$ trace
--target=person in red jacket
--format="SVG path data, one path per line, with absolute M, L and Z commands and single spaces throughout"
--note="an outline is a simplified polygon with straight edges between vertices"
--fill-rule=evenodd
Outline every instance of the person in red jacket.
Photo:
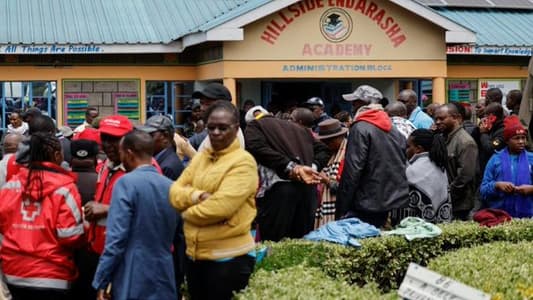
M 3 236 L 2 246 L 0 256 L 9 289 L 14 299 L 69 299 L 69 287 L 77 276 L 77 269 L 73 259 L 74 248 L 82 242 L 84 230 L 82 220 L 81 199 L 75 184 L 76 176 L 58 166 L 63 160 L 61 143 L 53 134 L 38 132 L 31 135 L 28 159 L 28 163 L 4 185 L 0 192 L 0 232 Z
M 113 187 L 117 180 L 125 174 L 125 170 L 120 160 L 119 151 L 119 143 L 122 137 L 133 130 L 133 126 L 127 117 L 123 116 L 114 115 L 106 117 L 101 120 L 99 129 L 103 150 L 108 158 L 98 165 L 96 169 L 98 175 L 95 190 L 94 200 L 86 203 L 83 208 L 85 219 L 90 224 L 87 233 L 88 249 L 80 265 L 80 279 L 75 288 L 75 295 L 81 299 L 96 299 L 96 291 L 92 288 L 91 283 L 97 267 L 100 255 L 102 254 L 105 242 L 105 237 L 107 216 L 110 204 Z

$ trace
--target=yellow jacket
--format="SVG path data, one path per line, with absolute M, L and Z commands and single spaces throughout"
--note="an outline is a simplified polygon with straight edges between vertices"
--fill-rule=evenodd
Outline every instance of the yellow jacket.
M 211 149 L 207 149 L 198 153 L 170 189 L 170 202 L 182 215 L 184 222 L 184 231 L 187 249 L 186 254 L 194 260 L 214 260 L 239 256 L 250 252 L 254 247 L 254 241 L 250 233 L 251 224 L 256 214 L 255 195 L 258 184 L 258 175 L 256 162 L 248 152 L 240 148 L 237 138 L 230 146 L 221 151 L 215 152 Z M 199 196 L 205 192 L 212 194 L 205 201 L 199 201 Z

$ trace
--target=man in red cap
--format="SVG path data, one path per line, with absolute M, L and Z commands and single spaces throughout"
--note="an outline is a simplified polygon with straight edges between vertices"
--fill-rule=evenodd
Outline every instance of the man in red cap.
M 527 131 L 522 125 L 518 117 L 514 115 L 507 117 L 504 121 L 504 139 L 507 146 L 500 152 L 493 155 L 486 167 L 480 191 L 483 202 L 488 208 L 500 209 L 505 211 L 514 218 L 529 218 L 533 216 L 533 186 L 532 177 L 533 153 L 526 151 L 527 135 Z
M 83 208 L 84 212 L 85 220 L 90 222 L 89 229 L 87 232 L 88 242 L 88 254 L 85 260 L 85 265 L 86 269 L 80 269 L 80 278 L 88 279 L 88 282 L 79 282 L 79 289 L 85 290 L 85 295 L 84 299 L 96 299 L 96 292 L 91 286 L 92 277 L 96 271 L 99 258 L 103 251 L 105 240 L 106 224 L 107 216 L 110 205 L 112 192 L 114 185 L 119 178 L 123 176 L 126 172 L 121 162 L 119 152 L 119 143 L 122 137 L 133 130 L 133 126 L 127 117 L 116 115 L 106 117 L 101 120 L 99 129 L 103 150 L 108 158 L 97 167 L 98 175 L 94 200 L 86 203 Z

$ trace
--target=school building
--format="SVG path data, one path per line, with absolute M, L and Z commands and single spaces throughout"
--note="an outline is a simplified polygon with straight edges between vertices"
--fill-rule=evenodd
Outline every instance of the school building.
M 474 102 L 483 97 L 486 90 L 494 85 L 505 91 L 523 87 L 533 41 L 533 3 L 526 0 L 273 0 L 170 0 L 60 1 L 5 0 L 0 15 L 0 53 L 1 127 L 6 128 L 7 114 L 35 105 L 56 119 L 58 123 L 74 126 L 83 122 L 85 108 L 98 107 L 101 115 L 124 114 L 138 124 L 153 114 L 169 114 L 178 128 L 190 114 L 192 91 L 210 81 L 221 81 L 230 89 L 237 105 L 248 98 L 267 107 L 268 103 L 301 102 L 312 96 L 323 97 L 328 109 L 349 109 L 349 104 L 343 101 L 341 95 L 350 92 L 360 84 L 370 84 L 381 90 L 386 97 L 393 100 L 401 89 L 411 88 L 417 91 L 422 105 L 451 101 Z

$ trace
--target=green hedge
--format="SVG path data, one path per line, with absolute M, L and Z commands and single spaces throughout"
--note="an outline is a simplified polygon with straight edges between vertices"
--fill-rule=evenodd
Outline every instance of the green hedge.
M 300 299 L 304 300 L 313 299 L 339 299 L 360 300 L 377 299 L 390 300 L 398 298 L 397 294 L 393 292 L 389 294 L 383 295 L 376 284 L 370 284 L 361 288 L 356 286 L 350 285 L 343 281 L 334 279 L 326 275 L 318 268 L 306 267 L 302 265 L 298 265 L 273 271 L 260 270 L 254 274 L 248 287 L 236 296 L 236 299 L 248 300 L 263 299 Z
M 475 222 L 458 222 L 440 225 L 443 231 L 439 237 L 428 239 L 415 240 L 410 242 L 400 236 L 388 236 L 365 239 L 361 240 L 362 247 L 358 249 L 329 243 L 319 243 L 300 240 L 287 240 L 277 243 L 267 243 L 270 253 L 260 265 L 259 269 L 270 271 L 301 265 L 318 268 L 332 278 L 361 286 L 374 282 L 378 284 L 379 288 L 386 292 L 392 289 L 397 289 L 403 278 L 410 262 L 414 262 L 424 266 L 432 259 L 452 250 L 480 245 L 491 242 L 500 241 L 518 242 L 523 241 L 533 241 L 533 220 L 514 220 L 509 223 L 491 228 L 481 227 Z
M 428 267 L 432 270 L 466 284 L 484 291 L 492 295 L 492 299 L 533 299 L 533 242 L 522 242 L 514 244 L 507 242 L 497 242 L 471 248 L 461 249 L 457 251 L 448 253 L 430 261 Z

